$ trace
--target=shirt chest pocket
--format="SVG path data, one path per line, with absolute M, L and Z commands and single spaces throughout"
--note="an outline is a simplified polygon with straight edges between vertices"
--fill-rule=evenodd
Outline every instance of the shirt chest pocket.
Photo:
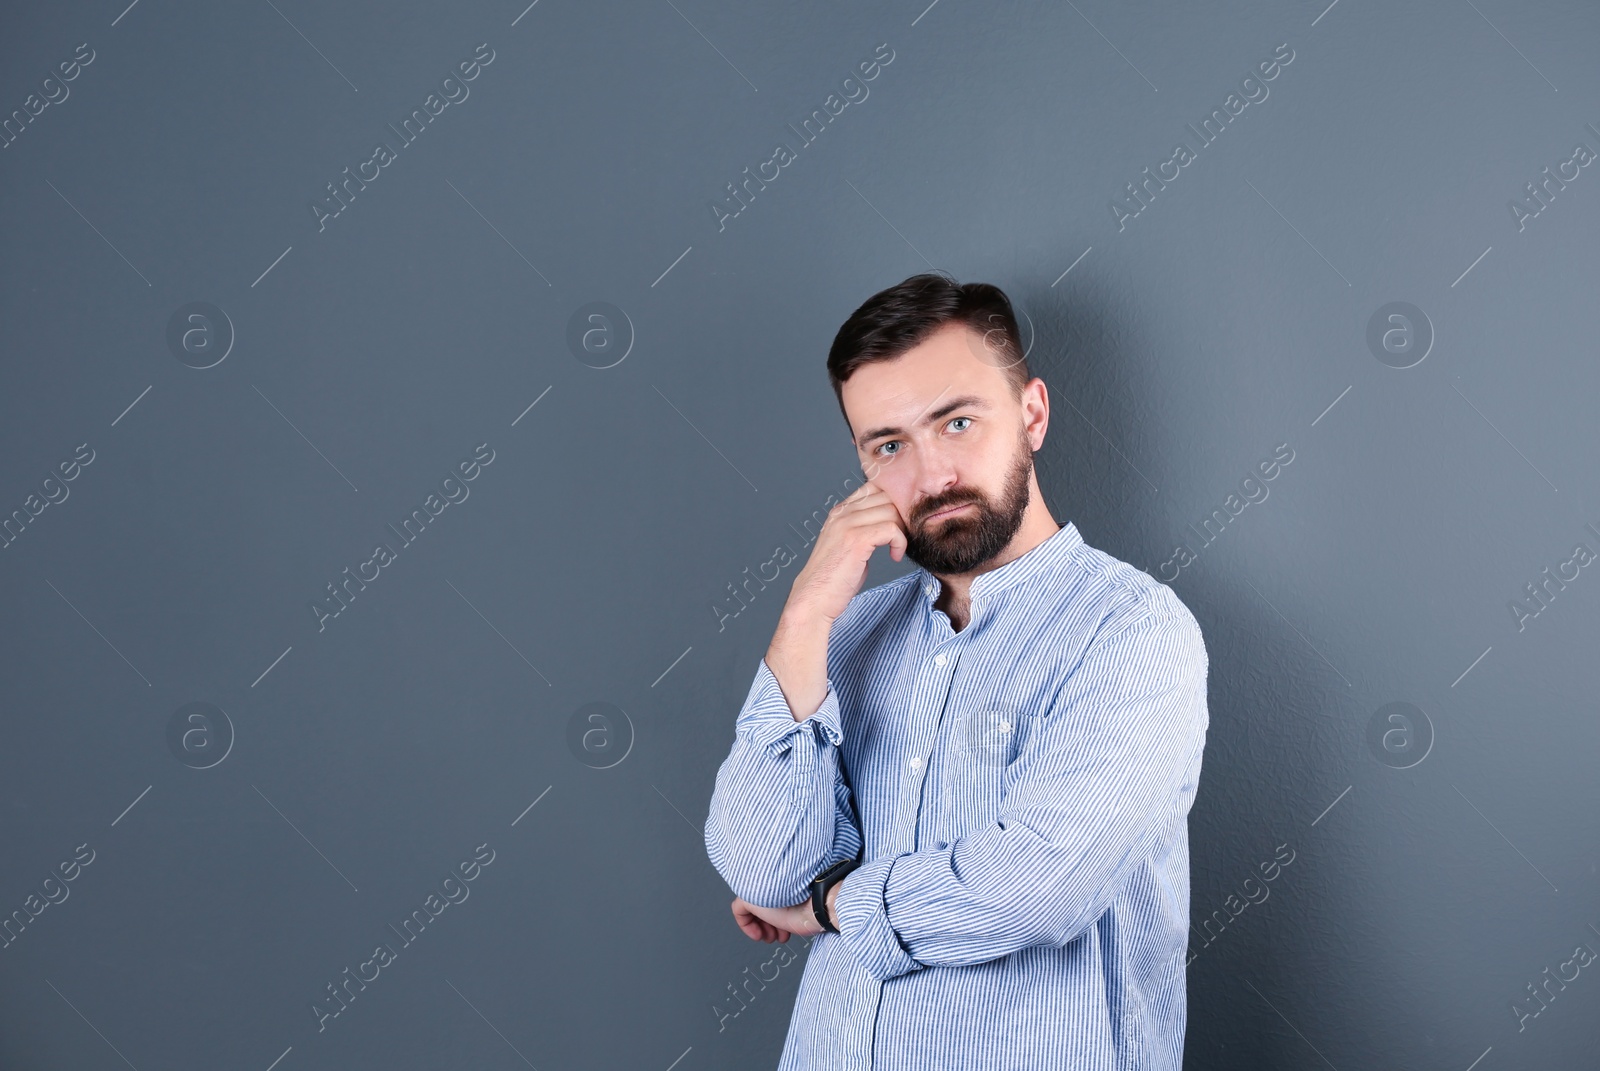
M 941 741 L 939 766 L 930 772 L 936 781 L 938 805 L 935 838 L 948 843 L 992 822 L 999 813 L 1006 786 L 1007 770 L 1021 753 L 1035 725 L 1036 717 L 1010 707 L 982 705 L 957 713 L 946 725 Z

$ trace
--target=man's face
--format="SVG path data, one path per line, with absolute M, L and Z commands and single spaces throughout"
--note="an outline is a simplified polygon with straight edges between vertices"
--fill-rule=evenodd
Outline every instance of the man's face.
M 982 334 L 963 325 L 948 325 L 896 359 L 863 365 L 840 388 L 865 474 L 888 493 L 907 523 L 907 558 L 940 575 L 965 574 L 985 564 L 1006 548 L 1020 527 L 1031 498 L 1034 434 L 1043 442 L 1043 382 L 1033 379 L 1019 401 L 997 355 L 986 349 Z

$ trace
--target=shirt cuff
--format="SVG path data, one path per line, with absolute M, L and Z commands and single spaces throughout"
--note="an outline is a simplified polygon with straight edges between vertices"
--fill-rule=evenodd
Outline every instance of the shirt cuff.
M 850 948 L 869 975 L 879 982 L 926 967 L 911 956 L 890 923 L 884 896 L 891 869 L 900 856 L 887 856 L 857 867 L 839 883 L 834 908 L 841 940 Z
M 825 741 L 838 747 L 843 737 L 839 711 L 839 699 L 831 679 L 827 681 L 827 692 L 819 709 L 803 721 L 796 721 L 780 686 L 764 658 L 736 723 L 736 732 L 752 744 L 762 747 L 773 753 L 780 753 L 792 746 L 794 733 L 804 731 L 816 734 L 817 743 Z

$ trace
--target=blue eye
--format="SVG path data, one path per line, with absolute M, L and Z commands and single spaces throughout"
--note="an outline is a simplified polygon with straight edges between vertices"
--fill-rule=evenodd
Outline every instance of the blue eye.
M 954 419 L 950 422 L 953 426 L 957 421 L 964 421 L 969 422 L 973 419 L 969 417 L 959 417 Z M 964 428 L 962 429 L 956 429 L 959 430 L 965 430 Z
M 877 452 L 881 453 L 886 447 L 897 445 L 897 441 L 891 441 L 880 445 L 877 449 Z

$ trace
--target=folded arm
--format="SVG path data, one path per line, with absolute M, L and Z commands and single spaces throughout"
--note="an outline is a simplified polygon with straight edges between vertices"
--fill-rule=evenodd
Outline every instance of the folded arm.
M 1158 850 L 1161 837 L 1187 814 L 1195 790 L 1208 718 L 1206 707 L 1207 655 L 1195 620 L 1181 607 L 1141 618 L 1093 645 L 1029 735 L 996 819 L 945 847 L 882 857 L 863 864 L 840 884 L 835 906 L 842 937 L 872 977 L 883 980 L 928 966 L 978 964 L 1036 945 L 1064 946 L 1082 934 L 1103 914 L 1135 868 Z

